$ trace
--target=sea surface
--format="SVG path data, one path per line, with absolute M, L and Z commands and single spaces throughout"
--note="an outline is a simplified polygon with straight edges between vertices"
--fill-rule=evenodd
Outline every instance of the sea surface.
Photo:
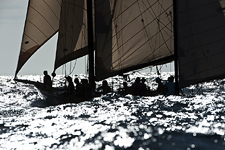
M 50 106 L 46 103 L 45 98 L 33 85 L 15 82 L 12 76 L 0 76 L 0 149 L 16 149 L 20 150 L 49 149 L 60 149 L 83 150 L 95 149 L 116 150 L 124 149 L 147 150 L 225 150 L 225 80 L 217 80 L 195 86 L 191 86 L 183 90 L 183 95 L 179 96 L 165 96 L 161 95 L 152 97 L 148 96 L 119 95 L 114 92 L 88 101 L 77 104 L 70 103 L 54 106 Z M 158 76 L 155 74 L 145 74 L 135 73 L 130 75 L 131 81 L 129 85 L 134 81 L 136 77 L 145 77 L 148 85 L 152 90 L 156 89 L 156 84 L 154 80 Z M 118 76 L 108 79 L 109 83 L 115 90 L 121 86 L 124 78 Z M 21 79 L 27 79 L 35 81 L 42 81 L 43 76 L 39 75 L 30 75 L 26 76 L 17 76 Z M 57 76 L 54 80 L 54 86 L 64 86 L 64 81 L 63 76 Z M 165 81 L 170 75 L 170 73 L 162 73 L 161 78 Z M 85 74 L 73 77 L 86 78 Z M 97 82 L 97 86 L 100 86 L 101 82 Z

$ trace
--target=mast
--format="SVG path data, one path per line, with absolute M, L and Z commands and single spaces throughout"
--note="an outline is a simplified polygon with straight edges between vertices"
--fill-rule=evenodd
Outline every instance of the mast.
M 93 38 L 93 16 L 92 12 L 93 12 L 92 8 L 93 4 L 92 0 L 86 0 L 87 4 L 87 16 L 88 32 L 88 41 L 89 57 L 89 82 L 93 88 L 94 84 L 94 51 L 93 47 L 94 49 Z
M 174 54 L 175 60 L 174 58 L 175 72 L 175 94 L 178 95 L 179 93 L 179 88 L 178 81 L 179 83 L 178 76 L 179 78 L 178 70 L 179 72 L 178 68 L 179 70 L 178 65 L 178 44 L 177 29 L 177 0 L 173 0 L 173 10 L 174 16 L 173 16 L 174 32 Z

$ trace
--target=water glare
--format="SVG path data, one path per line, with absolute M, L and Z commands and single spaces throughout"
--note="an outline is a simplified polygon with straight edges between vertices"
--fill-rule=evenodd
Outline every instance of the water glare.
M 145 97 L 129 95 L 122 96 L 114 93 L 110 93 L 79 104 L 66 104 L 55 106 L 48 106 L 45 99 L 35 87 L 29 84 L 15 83 L 10 76 L 0 76 L 0 104 L 1 108 L 0 113 L 0 149 L 77 149 L 81 150 L 94 149 L 104 149 L 108 150 L 123 149 L 155 150 L 162 149 L 188 149 L 186 150 L 199 149 L 209 150 L 216 149 L 224 149 L 225 145 L 225 101 L 224 103 L 225 95 L 224 89 L 218 88 L 215 84 L 205 83 L 202 84 L 202 94 L 188 95 L 192 87 L 184 88 L 185 96 L 170 96 L 166 97 L 162 95 L 151 97 Z M 137 74 L 133 75 L 132 79 L 141 76 L 146 78 L 151 89 L 155 89 L 155 84 L 149 83 L 154 81 L 156 74 Z M 114 86 L 119 88 L 118 83 L 124 80 L 119 77 L 115 77 Z M 24 76 L 24 78 L 39 80 L 41 76 Z M 164 80 L 171 74 L 166 73 L 161 75 Z M 225 82 L 223 80 L 216 80 L 218 85 Z M 59 80 L 55 85 L 61 85 L 62 80 Z M 214 89 L 209 91 L 207 88 Z M 85 76 L 80 77 L 85 79 Z

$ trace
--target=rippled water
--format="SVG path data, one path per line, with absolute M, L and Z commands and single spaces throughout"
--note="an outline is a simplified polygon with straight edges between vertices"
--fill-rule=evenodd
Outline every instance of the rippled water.
M 93 100 L 77 104 L 67 104 L 55 106 L 48 106 L 44 98 L 35 87 L 31 85 L 14 82 L 12 77 L 8 76 L 0 76 L 0 145 L 0 149 L 102 149 L 136 149 L 163 150 L 167 149 L 188 150 L 196 149 L 209 150 L 225 150 L 225 141 L 224 137 L 225 131 L 225 103 L 224 80 L 220 80 L 202 84 L 199 91 L 194 87 L 190 87 L 183 90 L 185 96 L 166 96 L 142 97 L 129 95 L 123 96 L 113 93 L 92 99 Z M 157 75 L 133 74 L 132 82 L 136 76 L 146 77 L 150 87 L 154 89 L 156 85 L 153 80 Z M 119 87 L 118 83 L 123 81 L 119 76 L 108 80 L 113 85 L 115 89 Z M 43 76 L 25 76 L 21 78 L 28 78 L 32 80 L 40 80 Z M 161 78 L 165 79 L 170 75 L 166 72 Z M 55 86 L 60 86 L 63 81 L 57 82 Z M 81 79 L 86 76 L 80 76 Z

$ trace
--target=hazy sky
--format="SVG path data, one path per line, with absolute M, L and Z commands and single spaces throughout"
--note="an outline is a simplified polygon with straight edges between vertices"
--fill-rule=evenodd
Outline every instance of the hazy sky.
M 0 75 L 14 75 L 17 65 L 20 48 L 22 40 L 22 36 L 24 28 L 25 23 L 28 0 L 0 0 L 0 57 Z M 37 51 L 28 61 L 23 67 L 19 73 L 19 75 L 42 74 L 43 70 L 48 70 L 50 74 L 53 71 L 55 55 L 57 40 L 57 34 L 55 36 Z M 77 63 L 74 73 L 78 74 L 81 73 L 85 73 L 85 59 L 79 59 Z M 57 69 L 57 74 L 62 74 L 63 69 L 61 68 Z M 67 67 L 70 71 L 70 64 L 71 63 L 67 64 Z M 71 67 L 75 66 L 72 62 Z
M 23 31 L 24 27 L 26 12 L 27 10 L 28 0 L 0 0 L 0 75 L 14 75 L 17 65 L 18 59 L 22 38 Z M 19 75 L 23 75 L 42 74 L 43 70 L 47 70 L 51 73 L 53 70 L 55 55 L 57 39 L 57 34 L 49 41 L 38 51 L 33 55 L 23 67 L 19 73 Z M 85 59 L 79 59 L 76 66 L 75 70 L 73 74 L 85 73 Z M 173 71 L 173 64 L 169 64 L 162 70 L 167 71 Z M 63 70 L 62 68 L 57 69 L 57 74 L 62 74 Z M 71 63 L 67 64 L 67 67 L 70 71 L 70 64 Z M 72 62 L 71 67 L 75 66 Z

